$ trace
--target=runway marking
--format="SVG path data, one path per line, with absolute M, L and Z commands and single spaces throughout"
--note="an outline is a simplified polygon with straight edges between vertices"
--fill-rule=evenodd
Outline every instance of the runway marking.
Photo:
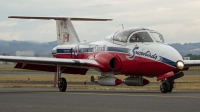
M 32 106 L 13 106 L 16 108 L 32 108 Z
M 78 94 L 77 95 L 83 94 L 90 95 L 99 95 L 104 96 L 102 95 L 109 96 L 123 96 L 138 97 L 156 97 L 171 98 L 189 98 L 200 99 L 200 97 L 196 96 L 169 96 L 155 95 L 132 95 L 128 94 L 130 95 L 124 94 L 104 94 L 96 93 L 98 94 L 92 93 L 66 93 L 69 94 L 76 94 L 74 95 Z

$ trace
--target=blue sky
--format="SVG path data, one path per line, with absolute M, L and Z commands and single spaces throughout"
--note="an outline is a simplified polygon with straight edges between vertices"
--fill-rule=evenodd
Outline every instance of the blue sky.
M 47 42 L 56 40 L 56 28 L 55 21 L 51 20 L 50 21 L 38 20 L 30 20 L 8 19 L 7 17 L 12 15 L 31 16 L 59 16 L 82 17 L 105 18 L 110 18 L 114 21 L 104 22 L 73 22 L 75 28 L 81 41 L 85 40 L 89 41 L 100 40 L 108 35 L 122 29 L 120 24 L 124 24 L 124 28 L 137 27 L 144 27 L 155 30 L 163 34 L 167 43 L 200 42 L 200 1 L 196 0 L 142 0 L 138 1 L 130 0 L 68 0 L 26 0 L 0 0 L 0 39 L 5 40 L 26 40 L 40 42 Z

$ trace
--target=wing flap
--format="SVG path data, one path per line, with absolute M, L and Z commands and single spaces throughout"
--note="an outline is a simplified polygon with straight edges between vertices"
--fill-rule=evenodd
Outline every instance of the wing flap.
M 34 64 L 29 64 L 17 63 L 14 68 L 24 69 L 35 70 L 49 72 L 55 72 L 56 70 L 56 65 L 48 65 Z M 62 73 L 75 74 L 81 74 L 85 75 L 87 73 L 88 69 L 84 68 L 80 68 L 68 67 L 61 67 Z

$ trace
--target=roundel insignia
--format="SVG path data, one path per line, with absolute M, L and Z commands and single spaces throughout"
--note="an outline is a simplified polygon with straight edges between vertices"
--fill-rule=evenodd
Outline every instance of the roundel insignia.
M 77 56 L 78 56 L 79 51 L 79 47 L 77 46 L 76 46 L 74 51 L 74 55 Z

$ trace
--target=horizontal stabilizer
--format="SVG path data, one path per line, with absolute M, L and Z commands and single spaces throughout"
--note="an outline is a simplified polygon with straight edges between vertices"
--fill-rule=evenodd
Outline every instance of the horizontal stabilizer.
M 40 17 L 26 16 L 10 16 L 7 18 L 11 18 L 26 19 L 35 19 L 50 20 L 52 19 L 57 20 L 68 20 L 66 19 L 70 18 L 70 20 L 77 21 L 111 21 L 114 19 L 105 19 L 91 18 L 82 18 L 68 17 Z
M 200 60 L 183 60 L 185 68 L 186 67 L 199 66 L 200 66 Z

